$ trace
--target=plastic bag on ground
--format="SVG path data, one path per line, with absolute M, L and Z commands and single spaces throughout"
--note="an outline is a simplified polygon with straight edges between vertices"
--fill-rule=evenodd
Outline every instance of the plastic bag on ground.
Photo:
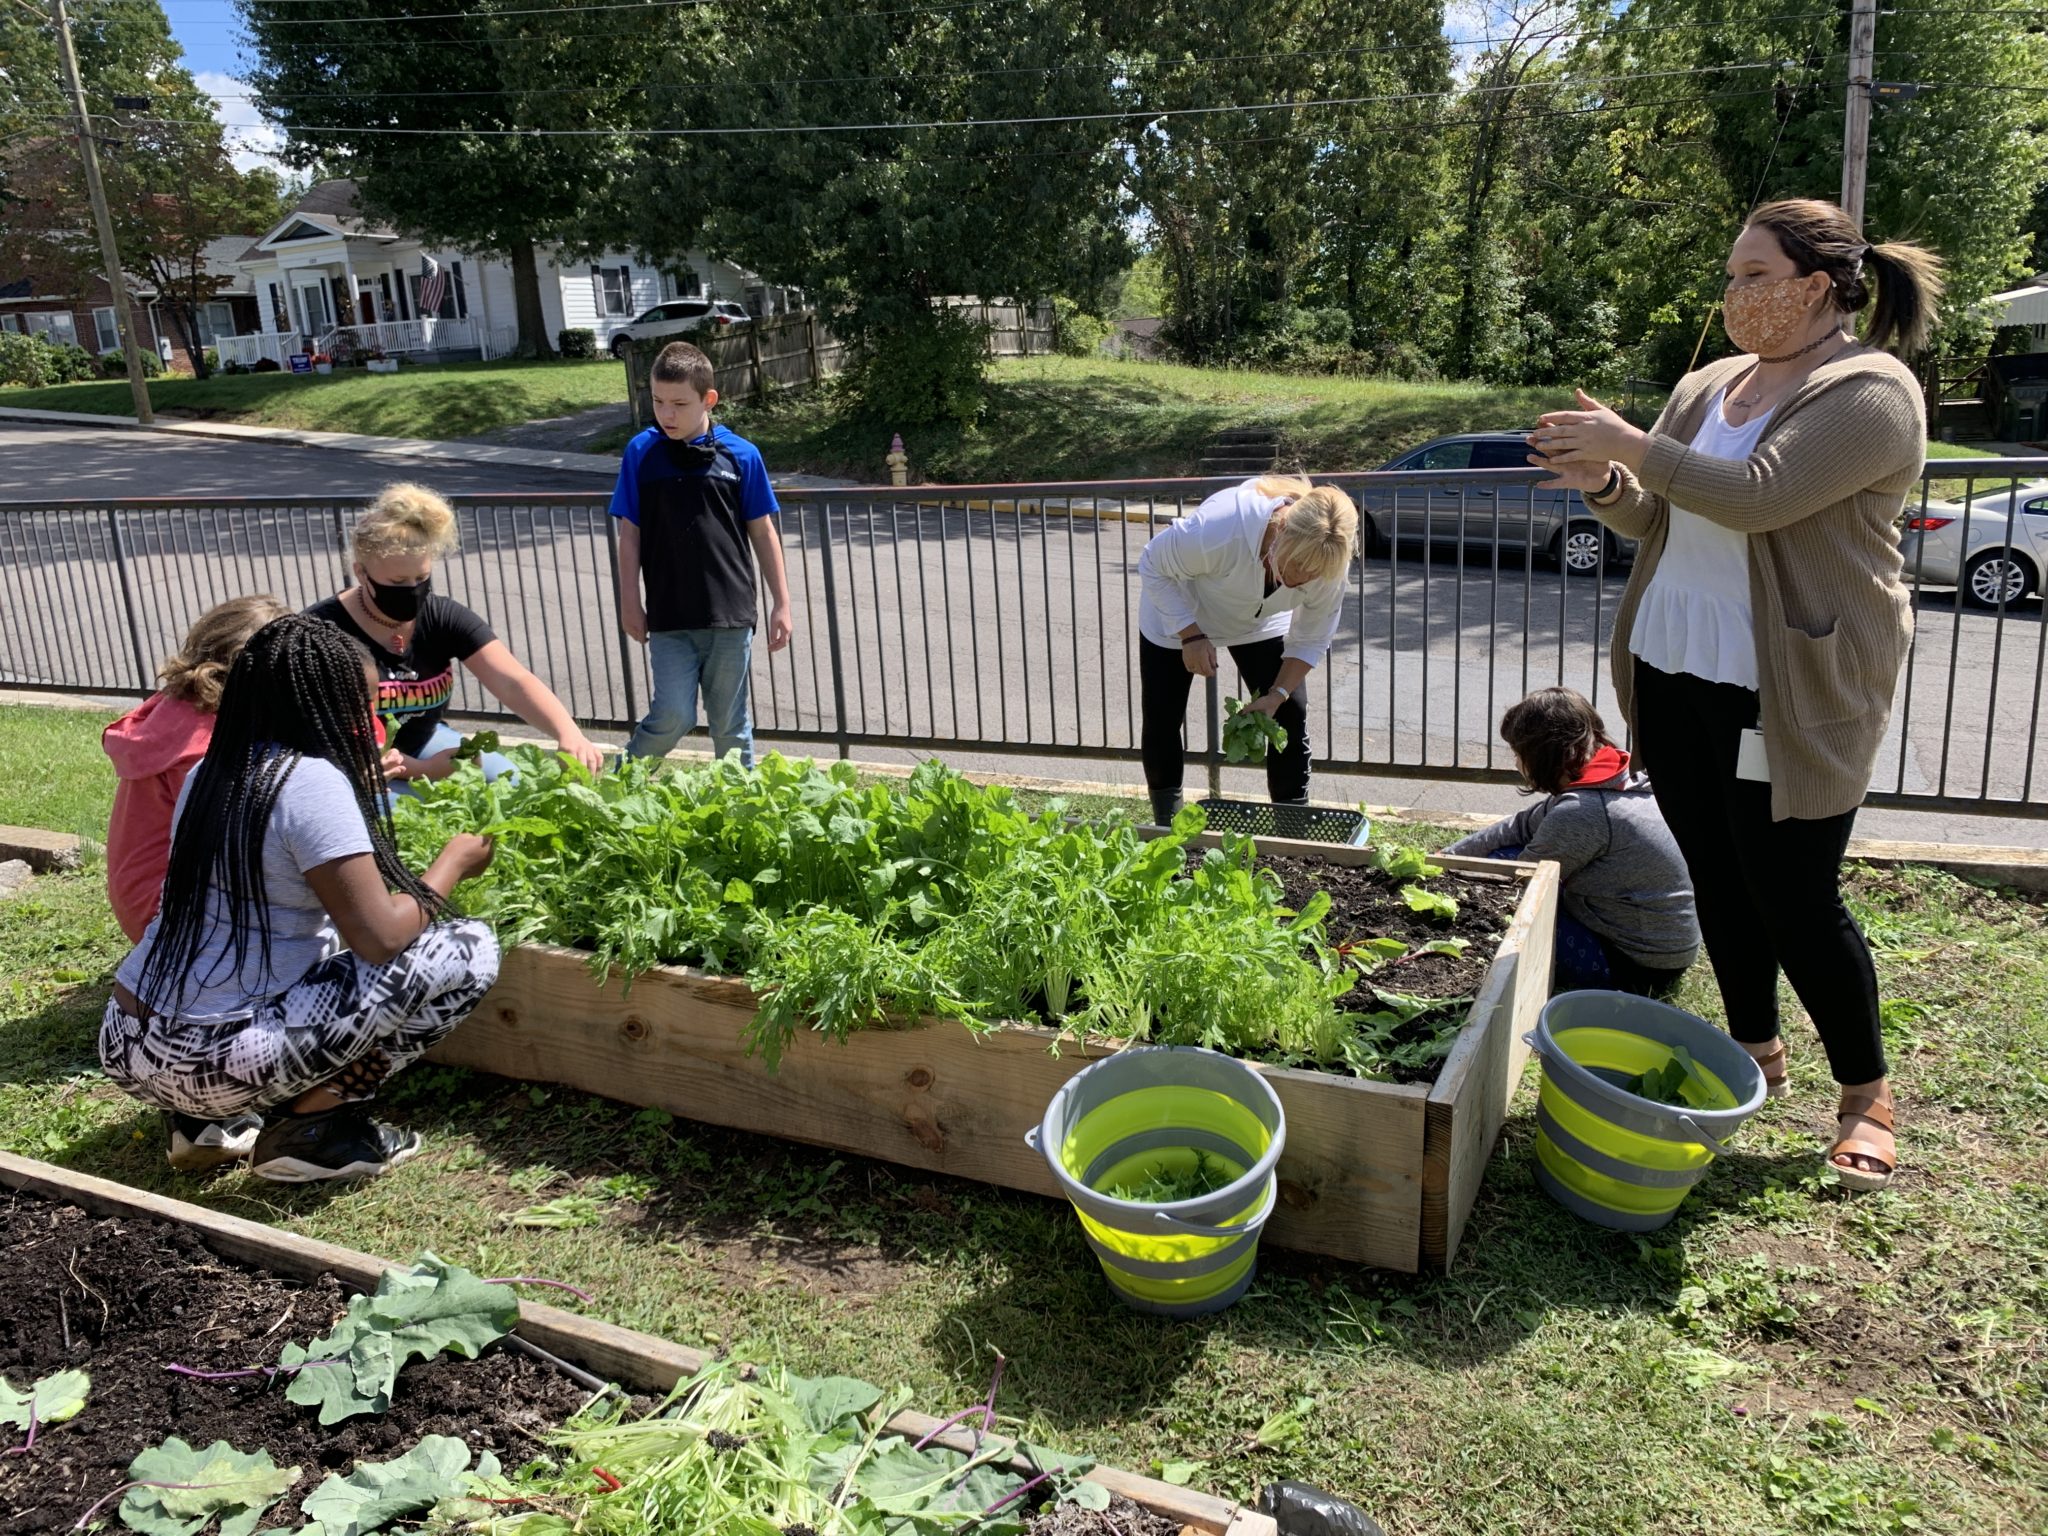
M 1308 1484 L 1288 1479 L 1268 1484 L 1261 1492 L 1255 1504 L 1256 1511 L 1274 1518 L 1281 1536 L 1385 1536 L 1380 1524 L 1349 1502 Z

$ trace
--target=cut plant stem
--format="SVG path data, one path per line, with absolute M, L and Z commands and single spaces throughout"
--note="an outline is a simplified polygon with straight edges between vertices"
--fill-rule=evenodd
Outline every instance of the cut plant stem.
M 35 1445 L 38 1428 L 37 1405 L 32 1388 L 28 1405 L 29 1415 L 24 1445 L 7 1448 L 4 1455 L 24 1455 L 31 1451 Z
M 1047 1471 L 1042 1472 L 1007 1495 L 991 1504 L 982 1511 L 980 1518 L 985 1519 L 1019 1499 L 1039 1486 L 1065 1470 L 1061 1467 L 1056 1467 Z
M 312 1368 L 345 1365 L 347 1360 L 339 1358 L 323 1358 L 295 1364 L 245 1368 L 222 1371 L 206 1371 L 175 1363 L 163 1366 L 166 1371 L 201 1380 L 229 1380 L 260 1376 L 272 1378 Z
M 597 1299 L 592 1293 L 570 1283 L 535 1276 L 512 1276 L 486 1279 L 485 1283 L 497 1285 L 534 1285 L 554 1288 L 570 1292 L 588 1304 L 594 1304 Z
M 154 1481 L 132 1481 L 123 1484 L 99 1500 L 86 1511 L 72 1527 L 74 1531 L 85 1531 L 102 1509 L 128 1492 L 138 1488 L 151 1488 L 175 1491 L 206 1491 L 235 1486 L 232 1482 L 204 1484 L 182 1484 Z

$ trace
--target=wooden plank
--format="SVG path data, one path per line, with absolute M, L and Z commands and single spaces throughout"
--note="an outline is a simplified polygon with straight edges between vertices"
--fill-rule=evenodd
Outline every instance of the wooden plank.
M 217 1254 L 273 1273 L 307 1281 L 330 1273 L 360 1291 L 373 1290 L 383 1272 L 407 1266 L 256 1222 L 0 1151 L 0 1185 L 61 1200 L 102 1216 L 173 1223 L 193 1231 Z M 711 1356 L 664 1339 L 522 1299 L 516 1333 L 543 1348 L 598 1375 L 634 1389 L 664 1394 L 711 1362 Z M 1112 1468 L 1097 1467 L 1088 1476 L 1114 1492 L 1213 1536 L 1278 1536 L 1274 1521 L 1234 1503 Z M 890 1418 L 888 1429 L 920 1439 L 944 1421 L 908 1409 Z M 958 1429 L 935 1438 L 957 1450 L 972 1450 L 971 1432 Z
M 814 1034 L 798 1035 L 773 1074 L 747 1050 L 742 1036 L 756 1005 L 744 982 L 671 966 L 648 972 L 626 987 L 595 982 L 581 953 L 525 945 L 507 953 L 498 984 L 469 1019 L 432 1053 L 433 1060 L 523 1080 L 556 1083 L 709 1123 L 782 1137 L 1058 1198 L 1060 1192 L 1042 1158 L 1023 1143 L 1059 1087 L 1107 1048 L 1065 1041 L 1048 1030 L 1013 1027 L 978 1036 L 947 1022 L 854 1033 L 842 1044 Z M 1288 1148 L 1280 1166 L 1282 1202 L 1266 1232 L 1274 1244 L 1402 1270 L 1417 1267 L 1427 1090 L 1279 1068 L 1262 1068 L 1289 1117 Z
M 1531 1050 L 1521 1037 L 1532 1029 L 1550 990 L 1556 910 L 1561 881 L 1556 863 L 1538 864 L 1474 1007 L 1473 1017 L 1454 1044 L 1428 1097 L 1421 1253 L 1425 1267 L 1447 1272 L 1455 1255 L 1490 1156 Z

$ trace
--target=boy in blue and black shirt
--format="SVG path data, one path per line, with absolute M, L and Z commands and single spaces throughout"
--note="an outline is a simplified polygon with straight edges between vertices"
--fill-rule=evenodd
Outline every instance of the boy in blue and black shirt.
M 637 434 L 626 447 L 609 513 L 620 520 L 619 572 L 622 624 L 629 637 L 649 644 L 654 697 L 625 750 L 632 756 L 663 756 L 695 725 L 699 687 L 716 756 L 737 749 L 745 766 L 754 763 L 748 685 L 756 605 L 756 560 L 771 601 L 767 648 L 773 653 L 789 645 L 792 629 L 786 572 L 774 515 L 780 509 L 758 449 L 709 419 L 718 398 L 713 367 L 703 352 L 686 342 L 666 346 L 653 365 L 651 385 L 656 426 Z

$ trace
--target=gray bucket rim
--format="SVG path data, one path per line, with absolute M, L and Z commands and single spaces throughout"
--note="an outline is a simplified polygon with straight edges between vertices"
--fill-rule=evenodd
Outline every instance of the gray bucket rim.
M 1747 1100 L 1730 1109 L 1681 1109 L 1641 1098 L 1610 1083 L 1569 1056 L 1558 1044 L 1550 1024 L 1554 1009 L 1575 999 L 1626 997 L 1632 1010 L 1652 1011 L 1678 1019 L 1727 1042 L 1754 1066 L 1754 1062 L 1731 1037 L 1706 1021 L 1660 1000 L 1598 989 L 1581 989 L 1556 995 L 1544 1003 L 1535 1027 L 1525 1038 L 1541 1058 L 1545 1073 L 1555 1072 L 1576 1090 L 1588 1090 L 1594 1099 L 1640 1116 L 1646 1107 L 1671 1119 L 1685 1118 L 1719 1138 L 1730 1136 L 1763 1106 L 1768 1096 L 1761 1069 L 1757 1067 Z M 1688 1135 L 1666 1139 L 1695 1139 Z
M 1201 1218 L 1204 1209 L 1220 1207 L 1227 1212 L 1242 1209 L 1276 1169 L 1287 1139 L 1284 1106 L 1265 1075 L 1238 1057 L 1196 1046 L 1128 1046 L 1087 1066 L 1055 1092 L 1039 1122 L 1024 1138 L 1042 1156 L 1066 1197 L 1076 1208 L 1094 1214 L 1090 1207 L 1100 1206 L 1121 1216 L 1151 1216 L 1189 1225 L 1217 1226 Z M 1163 1054 L 1190 1056 L 1229 1063 L 1253 1081 L 1272 1113 L 1273 1134 L 1265 1152 L 1238 1178 L 1205 1195 L 1172 1202 L 1127 1201 L 1098 1192 L 1072 1176 L 1059 1156 L 1054 1120 L 1082 1080 L 1140 1058 Z M 1241 1225 L 1255 1236 L 1278 1205 L 1277 1183 L 1260 1213 Z M 1124 1227 L 1119 1229 L 1138 1233 L 1142 1227 Z M 1217 1236 L 1231 1235 L 1219 1229 Z

